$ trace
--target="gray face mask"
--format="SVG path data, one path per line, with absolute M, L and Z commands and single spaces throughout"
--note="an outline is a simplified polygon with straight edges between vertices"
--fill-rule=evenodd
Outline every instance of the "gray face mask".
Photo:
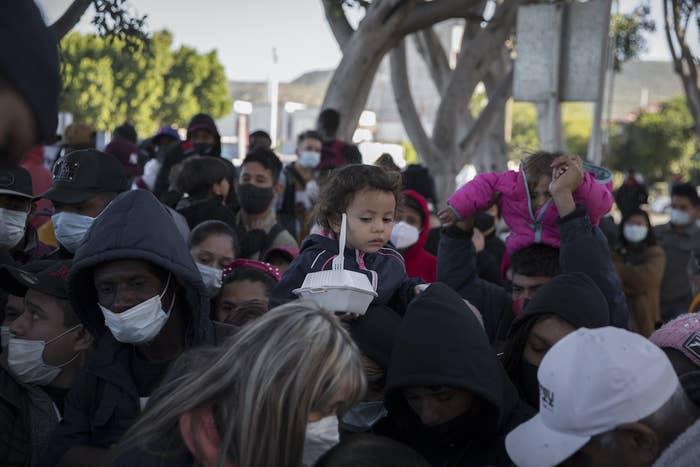
M 388 414 L 383 401 L 375 401 L 373 402 L 361 402 L 353 406 L 343 415 L 342 422 L 342 428 L 348 431 L 355 432 L 364 432 L 368 431 L 377 423 Z

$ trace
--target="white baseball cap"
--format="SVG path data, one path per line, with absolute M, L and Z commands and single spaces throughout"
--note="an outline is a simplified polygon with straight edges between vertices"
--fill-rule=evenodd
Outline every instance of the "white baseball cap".
M 553 467 L 567 459 L 587 443 L 593 436 L 610 431 L 621 425 L 638 421 L 652 414 L 665 404 L 678 388 L 679 382 L 672 365 L 662 350 L 640 335 L 613 326 L 594 329 L 582 328 L 566 336 L 552 347 L 544 357 L 538 371 L 538 380 L 540 384 L 540 411 L 536 416 L 512 430 L 506 438 L 506 450 L 518 467 Z

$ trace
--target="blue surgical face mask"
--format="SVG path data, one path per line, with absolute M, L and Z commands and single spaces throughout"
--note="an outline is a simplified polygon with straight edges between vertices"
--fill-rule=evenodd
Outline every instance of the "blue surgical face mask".
M 368 431 L 378 422 L 388 414 L 383 401 L 376 401 L 372 402 L 361 402 L 351 407 L 342 417 L 342 425 L 343 429 L 353 432 L 364 432 Z
M 87 231 L 94 221 L 94 218 L 70 212 L 60 212 L 52 215 L 52 221 L 56 238 L 59 243 L 67 250 L 72 253 L 75 253 L 80 245 Z
M 320 163 L 321 157 L 321 153 L 314 151 L 302 151 L 299 156 L 298 162 L 302 167 L 309 168 L 315 168 Z

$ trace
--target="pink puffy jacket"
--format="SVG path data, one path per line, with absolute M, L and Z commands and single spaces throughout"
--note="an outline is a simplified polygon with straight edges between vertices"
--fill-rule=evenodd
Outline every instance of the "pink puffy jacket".
M 486 209 L 490 203 L 495 192 L 501 193 L 498 205 L 505 221 L 512 231 L 506 242 L 506 251 L 509 257 L 515 251 L 535 243 L 542 243 L 558 248 L 560 243 L 558 228 L 556 222 L 559 216 L 556 207 L 551 199 L 536 212 L 531 212 L 529 190 L 521 171 L 509 171 L 500 173 L 485 173 L 479 175 L 456 191 L 447 202 L 463 220 L 480 210 Z M 574 202 L 586 206 L 591 222 L 596 226 L 602 217 L 610 210 L 613 204 L 613 197 L 611 191 L 611 183 L 601 183 L 590 173 L 586 171 L 582 184 L 574 193 Z

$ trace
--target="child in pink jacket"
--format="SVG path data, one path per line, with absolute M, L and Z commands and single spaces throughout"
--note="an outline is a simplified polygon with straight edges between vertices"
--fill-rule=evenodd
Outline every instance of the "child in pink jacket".
M 501 193 L 497 203 L 511 232 L 506 241 L 506 252 L 508 256 L 520 249 L 536 243 L 542 243 L 558 248 L 560 243 L 557 221 L 559 214 L 549 193 L 549 185 L 552 180 L 552 172 L 555 161 L 561 157 L 574 157 L 559 153 L 537 152 L 524 159 L 518 172 L 487 173 L 481 174 L 457 190 L 448 201 L 449 208 L 439 213 L 443 223 L 449 224 L 471 216 L 478 211 L 488 208 L 496 193 Z M 590 172 L 585 173 L 581 184 L 573 194 L 575 203 L 586 206 L 592 224 L 597 225 L 602 217 L 611 209 L 613 202 L 609 172 L 605 169 L 584 164 L 586 169 L 593 169 L 606 178 L 600 181 Z

